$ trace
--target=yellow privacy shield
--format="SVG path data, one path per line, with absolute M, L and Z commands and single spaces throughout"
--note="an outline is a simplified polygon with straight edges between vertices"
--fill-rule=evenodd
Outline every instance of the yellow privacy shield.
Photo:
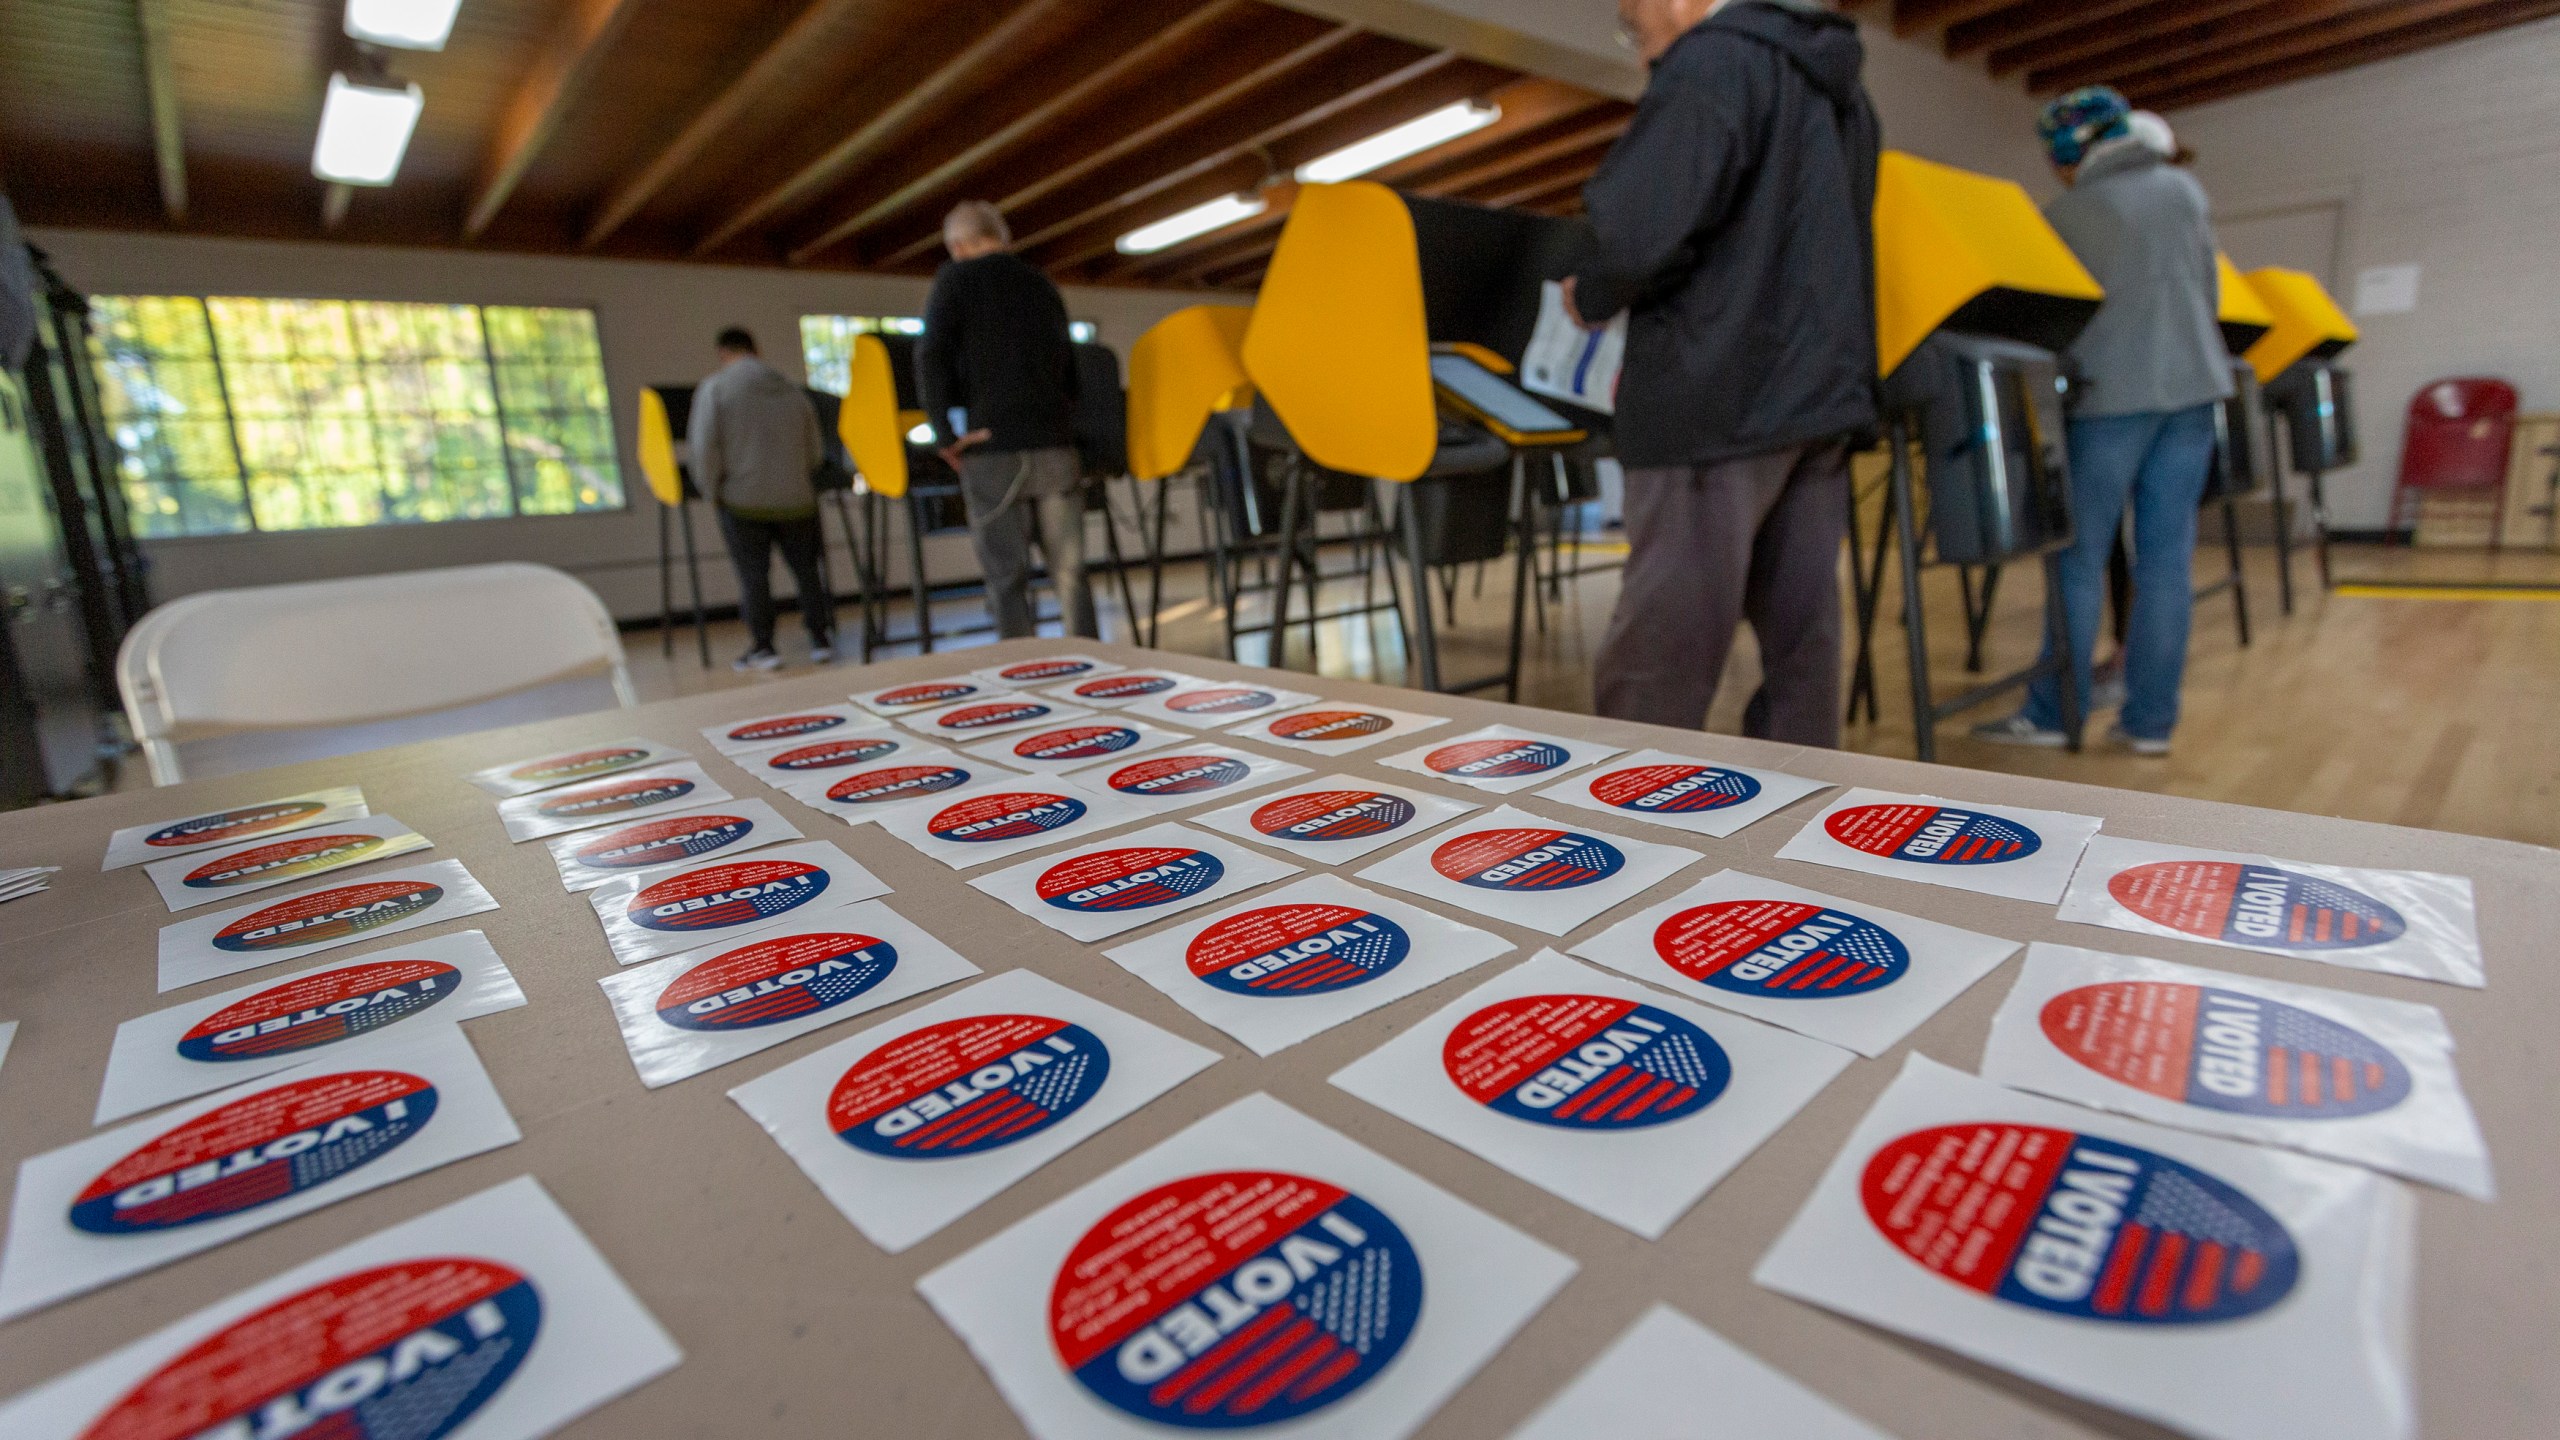
M 2356 341 L 2359 331 L 2315 277 L 2302 271 L 2269 267 L 2250 272 L 2247 280 L 2273 314 L 2274 326 L 2244 355 L 2262 381 L 2270 381 L 2304 357 L 2328 358 Z
M 1244 369 L 1312 461 L 1335 470 L 1393 480 L 1412 480 L 1426 472 L 1437 450 L 1438 430 L 1417 244 L 1411 214 L 1396 193 L 1370 182 L 1307 186 L 1299 194 L 1262 287 L 1243 345 Z
M 671 389 L 689 395 L 679 387 L 651 387 L 643 387 L 639 395 L 638 460 L 650 490 L 664 505 L 679 505 L 684 497 L 684 477 L 675 452 L 676 436 L 666 397 Z
M 1165 317 L 1138 339 L 1129 356 L 1127 439 L 1131 473 L 1138 479 L 1160 479 L 1181 469 L 1188 461 L 1210 414 L 1235 402 L 1236 392 L 1251 390 L 1240 353 L 1253 312 L 1248 307 L 1203 305 L 1186 308 Z
M 1889 151 L 1880 158 L 1875 212 L 1879 373 L 1890 374 L 1928 335 L 1949 328 L 2065 349 L 2104 299 L 2102 290 L 2017 184 Z
M 904 496 L 908 487 L 906 443 L 889 352 L 877 335 L 856 335 L 850 357 L 847 395 L 839 411 L 838 432 L 856 468 L 871 491 L 891 497 Z
M 2217 252 L 2219 291 L 2217 318 L 2228 348 L 2235 354 L 2244 354 L 2276 324 L 2275 313 L 2226 254 Z

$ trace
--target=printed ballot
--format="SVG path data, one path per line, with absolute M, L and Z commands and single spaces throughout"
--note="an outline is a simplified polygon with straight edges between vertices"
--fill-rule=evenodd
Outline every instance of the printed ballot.
M 2354 1167 L 2145 1124 L 2005 1089 L 1912 1054 L 1754 1274 L 1760 1285 L 2208 1440 L 2407 1440 L 2416 1433 L 2409 1358 L 2415 1200 L 2399 1183 Z
M 2014 807 L 1967 806 L 1933 797 L 1854 789 L 1839 798 L 1807 824 L 1776 853 L 1781 858 L 2046 904 L 2058 902 L 2081 853 L 2100 826 L 2098 818 Z
M 1493 726 L 1431 743 L 1381 760 L 1380 764 L 1498 794 L 1515 793 L 1560 775 L 1603 761 L 1621 752 L 1618 747 L 1546 735 L 1507 726 Z
M 2060 919 L 2471 987 L 2486 986 L 2471 882 L 2465 877 L 2419 872 L 2328 866 L 2104 836 L 2092 843 L 2061 903 Z
M 601 745 L 490 767 L 465 777 L 474 785 L 503 799 L 537 792 L 576 782 L 593 780 L 687 759 L 686 752 L 635 736 Z
M 420 1439 L 533 1440 L 678 1365 L 682 1356 L 671 1339 L 537 1181 L 527 1175 L 376 1233 L 202 1310 L 0 1406 L 0 1432 L 18 1440 L 178 1440 L 278 1440 L 287 1435 Z
M 695 763 L 688 761 L 500 801 L 497 811 L 511 842 L 520 843 L 642 816 L 654 815 L 731 799 L 733 794 Z
M 780 928 L 816 908 L 875 898 L 890 893 L 887 885 L 832 843 L 812 841 L 768 849 L 750 856 L 663 867 L 623 877 L 587 893 L 617 962 L 627 965 Z
M 947 749 L 894 730 L 885 728 L 766 749 L 731 759 L 752 777 L 796 797 L 827 786 L 860 769 L 895 763 L 922 763 L 929 757 L 949 755 Z
M 942 707 L 965 701 L 989 698 L 1009 693 L 1011 686 L 966 675 L 957 675 L 935 680 L 908 683 L 856 694 L 850 697 L 854 703 L 877 715 L 893 717 Z
M 2040 942 L 2030 948 L 2024 973 L 1996 1016 L 1983 1060 L 1984 1079 L 2174 1127 L 2277 1145 L 2382 1169 L 2488 1201 L 2495 1197 L 2486 1147 L 2455 1070 L 2453 1037 L 2433 1007 Z
M 555 838 L 547 844 L 567 890 L 579 893 L 645 869 L 738 854 L 768 845 L 805 838 L 802 830 L 761 800 L 731 801 Z
M 1044 728 L 1096 718 L 1097 712 L 1032 694 L 1008 691 L 990 697 L 898 716 L 899 723 L 938 742 L 955 745 L 1032 728 Z
M 885 1251 L 901 1252 L 960 1218 L 1050 1161 L 1216 1062 L 1216 1054 L 1027 970 L 998 975 L 804 1057 L 729 1092 L 859 1231 Z
M 345 785 L 177 819 L 121 828 L 111 834 L 101 870 L 110 871 L 212 848 L 283 834 L 317 825 L 357 819 L 370 814 L 361 788 Z
M 1690 850 L 1629 839 L 1613 832 L 1561 825 L 1506 805 L 1467 820 L 1435 837 L 1414 845 L 1361 871 L 1360 877 L 1468 911 L 1559 937 L 1633 898 L 1702 858 Z
M 1107 761 L 1075 771 L 1075 778 L 1090 789 L 1122 797 L 1145 811 L 1167 813 L 1195 807 L 1310 773 L 1308 767 L 1223 745 L 1187 741 L 1139 759 Z
M 1264 743 L 1320 754 L 1346 753 L 1448 724 L 1447 717 L 1333 701 L 1322 701 L 1233 726 L 1228 733 Z
M 1189 687 L 1205 686 L 1211 682 L 1186 673 L 1157 669 L 1132 669 L 1055 686 L 1039 693 L 1071 703 L 1107 710 L 1118 710 L 1146 699 Z
M 1126 667 L 1105 659 L 1087 654 L 1065 654 L 1015 662 L 971 672 L 977 678 L 1005 686 L 1029 687 L 1076 680 L 1122 672 Z
M 1333 1084 L 1574 1204 L 1650 1239 L 1659 1239 L 1679 1217 L 1844 1070 L 1853 1057 L 1836 1047 L 1651 991 L 1548 950 L 1474 988 L 1332 1076 Z
M 1521 388 L 1605 414 L 1612 414 L 1626 346 L 1627 316 L 1623 313 L 1598 328 L 1585 328 L 1569 313 L 1559 281 L 1543 281 L 1540 312 L 1520 365 Z
M 1290 1435 L 1396 1440 L 1413 1432 L 1544 1306 L 1575 1272 L 1575 1261 L 1260 1092 L 1223 1108 L 923 1277 L 917 1289 L 967 1345 L 1037 1440 L 1157 1440 L 1171 1432 L 1277 1428 Z
M 0 1319 L 15 1317 L 369 1190 L 517 1140 L 519 1133 L 460 1027 L 433 1025 L 353 1043 L 329 1056 L 28 1159 L 20 1165 L 0 1272 Z
M 885 728 L 885 722 L 867 710 L 846 703 L 786 711 L 745 720 L 703 727 L 700 733 L 723 756 L 738 756 L 778 747 Z
M 1770 1440 L 1888 1440 L 1888 1436 L 1845 1413 L 1787 1375 L 1671 1307 L 1657 1304 L 1570 1384 L 1510 1435 L 1509 1440 L 1591 1440 L 1595 1437 L 1625 1437 L 1629 1440 L 1712 1440 L 1715 1436 L 1766 1437 Z
M 1298 708 L 1320 698 L 1312 694 L 1262 684 L 1225 681 L 1199 681 L 1159 694 L 1141 697 L 1122 708 L 1124 713 L 1144 719 L 1202 729 L 1215 729 L 1282 710 Z
M 1177 824 L 1162 824 L 1022 863 L 972 880 L 970 885 L 1068 937 L 1090 944 L 1300 873 L 1299 867 Z
M 812 1031 L 979 974 L 979 969 L 944 943 L 876 900 L 824 909 L 791 927 L 739 943 L 726 941 L 621 971 L 599 980 L 612 1006 L 627 1049 L 643 1084 L 653 1089 L 736 1060 Z
M 1189 735 L 1126 718 L 1097 716 L 1089 720 L 1019 732 L 970 746 L 967 753 L 1015 770 L 1039 773 L 1061 773 L 1107 761 L 1124 761 L 1144 753 L 1189 740 Z
M 919 744 L 908 746 L 897 759 L 850 770 L 832 770 L 813 778 L 803 778 L 784 784 L 785 793 L 807 806 L 836 815 L 850 825 L 866 824 L 897 807 L 923 802 L 949 791 L 981 782 L 1009 782 L 1019 779 L 1018 773 L 1002 765 L 955 752 L 943 747 Z
M 1190 1012 L 1266 1056 L 1510 952 L 1511 942 L 1360 888 L 1336 876 L 1316 876 L 1106 952 L 1110 959 L 1168 995 Z
M 100 1125 L 183 1099 L 250 1080 L 323 1057 L 367 1037 L 516 1008 L 527 1002 L 515 979 L 480 930 L 470 930 L 382 949 L 177 1005 L 125 1022 L 116 1031 L 94 1120 Z
M 144 869 L 172 912 L 431 848 L 433 843 L 394 817 L 373 816 L 312 827 L 282 837 L 263 838 L 216 850 L 154 862 Z
M 1405 787 L 1372 783 L 1336 774 L 1190 818 L 1190 822 L 1320 864 L 1335 865 L 1359 859 L 1387 846 L 1400 843 L 1483 807 Z
M 951 868 L 966 869 L 1033 850 L 1093 836 L 1141 818 L 1143 812 L 1123 797 L 1101 794 L 1062 776 L 980 781 L 934 797 L 931 803 L 899 806 L 877 818 L 880 829 Z
M 1704 761 L 1660 750 L 1647 750 L 1615 759 L 1586 774 L 1576 775 L 1537 793 L 1539 798 L 1711 838 L 1726 837 L 1826 787 L 1827 783 L 1778 772 Z
M 346 880 L 163 927 L 157 941 L 158 989 L 162 992 L 310 955 L 361 939 L 377 938 L 496 909 L 499 904 L 459 860 L 441 860 L 356 880 Z
M 1648 908 L 1570 949 L 1571 953 L 1671 990 L 1876 1058 L 2020 949 L 2019 944 L 1730 870 L 1709 877 L 1675 898 Z

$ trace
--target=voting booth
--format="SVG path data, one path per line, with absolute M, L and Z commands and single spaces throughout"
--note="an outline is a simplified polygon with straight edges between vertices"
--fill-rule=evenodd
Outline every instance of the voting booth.
M 675 613 L 673 576 L 674 532 L 679 529 L 701 665 L 711 664 L 691 503 L 698 498 L 684 446 L 695 387 L 687 385 L 644 386 L 639 395 L 637 456 L 648 487 L 660 505 L 657 529 L 661 608 L 662 655 L 672 657 Z
M 2248 280 L 2272 313 L 2275 322 L 2247 353 L 2247 360 L 2264 389 L 2267 409 L 2284 441 L 2292 471 L 2306 479 L 2320 579 L 2324 590 L 2331 583 L 2324 481 L 2328 472 L 2356 463 L 2358 454 L 2351 374 L 2334 362 L 2358 337 L 2358 329 L 2315 277 L 2297 270 L 2269 266 L 2250 273 Z M 2292 611 L 2291 547 L 2293 538 L 2289 502 L 2279 477 L 2275 485 L 2282 602 L 2286 614 Z

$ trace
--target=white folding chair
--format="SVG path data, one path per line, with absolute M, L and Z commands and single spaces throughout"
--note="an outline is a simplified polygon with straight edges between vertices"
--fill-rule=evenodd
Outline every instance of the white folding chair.
M 612 700 L 627 708 L 636 704 L 615 623 L 593 591 L 560 570 L 526 563 L 500 563 L 350 579 L 201 592 L 152 610 L 128 633 L 118 656 L 117 677 L 125 708 L 157 783 L 294 761 L 602 708 L 595 681 L 609 681 Z M 179 746 L 192 747 L 182 767 Z

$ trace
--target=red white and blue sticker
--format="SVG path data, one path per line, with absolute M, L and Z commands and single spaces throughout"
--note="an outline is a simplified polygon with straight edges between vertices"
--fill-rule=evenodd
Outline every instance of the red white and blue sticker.
M 1442 1065 L 1452 1086 L 1480 1105 L 1513 1119 L 1575 1131 L 1622 1130 L 1666 1124 L 1702 1110 L 1720 1096 L 1732 1080 L 1733 1063 L 1716 1041 L 1696 1024 L 1658 1007 L 1614 996 L 1586 994 L 1538 994 L 1509 998 L 1471 1013 L 1451 1030 L 1442 1048 Z
M 1046 858 L 1029 860 L 971 881 L 972 885 L 1047 926 L 1078 940 L 1093 942 L 1297 872 L 1297 867 L 1178 825 L 1164 824 Z
M 1076 680 L 1121 671 L 1124 667 L 1091 655 L 1069 654 L 1016 662 L 975 672 L 978 677 L 1008 686 L 1029 686 Z
M 2299 951 L 2357 948 L 2389 943 L 2407 934 L 2407 920 L 2392 906 L 2351 886 L 2266 864 L 2212 861 L 2168 861 L 2133 866 L 2107 878 L 2108 894 L 2135 915 L 2191 936 L 2257 949 Z
M 2173 1102 L 2241 1115 L 2316 1120 L 2352 1118 L 2390 1109 L 2409 1098 L 2413 1082 L 2407 1065 L 2385 1045 L 2347 1025 L 2273 999 L 2215 986 L 2149 981 L 2119 981 L 2073 988 L 2048 1000 L 2038 1016 L 2038 1027 L 2055 1050 L 2100 1075 Z
M 863 735 L 790 746 L 752 758 L 759 774 L 779 780 L 871 764 L 898 754 L 909 743 L 898 737 L 885 735 Z
M 1201 682 L 1190 677 L 1164 672 L 1126 671 L 1101 677 L 1082 680 L 1050 693 L 1075 702 L 1105 708 L 1117 708 Z
M 1063 771 L 1130 756 L 1179 741 L 1180 735 L 1132 720 L 1101 719 L 1017 733 L 972 749 L 970 753 L 1010 766 L 1037 771 Z
M 634 738 L 543 757 L 490 767 L 466 777 L 477 787 L 504 798 L 508 798 L 686 759 L 683 752 L 645 739 Z
M 652 812 L 670 811 L 728 800 L 732 795 L 697 764 L 686 761 L 628 775 L 503 800 L 497 808 L 511 841 L 521 842 L 592 827 Z
M 901 804 L 960 788 L 981 777 L 982 772 L 963 761 L 912 757 L 908 762 L 868 769 L 832 780 L 813 802 L 859 814 L 876 813 L 878 807 Z
M 889 807 L 876 822 L 890 834 L 953 869 L 966 869 L 1123 823 L 1135 813 L 1135 807 L 1121 797 L 1084 789 L 1072 780 L 1054 777 L 1030 780 L 1008 777 L 982 780 L 919 804 Z
M 843 1142 L 869 1154 L 904 1160 L 936 1160 L 974 1155 L 1029 1139 L 1076 1112 L 1100 1091 L 1111 1073 L 1111 1052 L 1090 1030 L 1065 1020 L 1040 1014 L 993 1014 L 953 1020 L 908 1033 L 857 1060 L 841 1074 L 827 1100 L 827 1124 Z
M 1219 883 L 1226 871 L 1218 856 L 1196 846 L 1128 847 L 1082 853 L 1048 867 L 1036 882 L 1040 902 L 1057 909 L 1083 914 L 1139 910 L 1180 903 Z
M 1232 792 L 1307 773 L 1305 767 L 1222 746 L 1187 745 L 1174 747 L 1124 764 L 1101 764 L 1078 773 L 1079 781 L 1154 809 L 1185 809 Z
M 1683 909 L 1658 923 L 1650 940 L 1662 964 L 1685 979 L 1729 993 L 1791 1000 L 1821 1000 L 1870 994 L 1901 979 L 1909 970 L 1912 954 L 1901 938 L 1886 927 L 1839 908 L 1799 901 L 1770 899 L 1715 902 Z
M 904 684 L 853 696 L 853 702 L 875 713 L 893 715 L 925 710 L 1000 693 L 1003 688 L 966 677 L 955 677 L 951 679 Z
M 695 861 L 804 837 L 801 831 L 762 801 L 745 801 L 576 834 L 552 842 L 551 849 L 567 887 L 574 891 L 592 889 L 615 878 L 641 870 Z
M 874 727 L 880 723 L 875 716 L 849 705 L 827 705 L 704 727 L 701 733 L 720 753 L 736 756 L 781 746 L 841 735 L 851 731 Z
M 327 801 L 314 796 L 212 813 L 150 829 L 141 842 L 156 851 L 174 851 L 228 843 L 267 833 L 291 830 L 317 821 L 331 807 Z
M 1432 867 L 1444 878 L 1467 886 L 1514 894 L 1575 889 L 1607 879 L 1625 867 L 1625 854 L 1608 841 L 1589 834 L 1557 828 L 1530 828 L 1479 830 L 1443 841 L 1432 852 Z
M 428 849 L 431 843 L 394 817 L 375 816 L 311 827 L 280 838 L 258 840 L 155 862 L 145 869 L 171 911 L 181 910 L 218 900 Z
M 231 1103 L 170 1130 L 97 1174 L 74 1198 L 65 1217 L 78 1230 L 99 1235 L 124 1235 L 217 1221 L 296 1195 L 377 1160 L 422 1132 L 437 1113 L 438 1089 L 421 1075 L 359 1069 L 289 1081 Z
M 2027 859 L 2042 849 L 2042 839 L 2027 825 L 1990 813 L 1947 806 L 1912 804 L 1892 804 L 1855 807 L 1835 812 L 1823 820 L 1826 832 L 1841 844 L 1870 855 L 1916 864 L 1967 866 L 2002 864 Z
M 1562 935 L 1697 861 L 1696 853 L 1581 827 L 1565 827 L 1507 805 L 1474 818 L 1431 843 L 1409 847 L 1360 872 L 1365 877 L 1470 911 L 1524 925 L 1550 935 Z
M 901 722 L 936 739 L 956 743 L 981 737 L 1001 735 L 1036 727 L 1053 728 L 1062 723 L 1090 718 L 1093 713 L 1062 703 L 1017 692 L 1002 692 L 988 697 L 922 713 L 904 715 Z
M 938 810 L 926 821 L 925 830 L 933 839 L 951 844 L 984 845 L 1041 837 L 1084 818 L 1090 807 L 1078 796 L 1047 790 L 1015 790 L 974 797 Z
M 1161 694 L 1146 697 L 1129 706 L 1127 713 L 1197 729 L 1215 729 L 1241 721 L 1299 707 L 1319 698 L 1311 694 L 1263 684 L 1195 681 Z
M 1347 752 L 1447 724 L 1447 718 L 1384 708 L 1321 702 L 1259 720 L 1233 733 L 1248 733 L 1255 739 L 1287 747 L 1322 753 Z
M 1819 783 L 1783 773 L 1716 764 L 1656 749 L 1618 758 L 1586 775 L 1574 777 L 1540 792 L 1541 798 L 1694 834 L 1724 837 L 1824 787 Z
M 839 849 L 824 841 L 775 848 L 750 857 L 629 876 L 589 893 L 617 959 L 628 964 L 768 928 L 810 909 L 875 898 L 887 888 Z
M 1384 759 L 1387 766 L 1496 793 L 1508 793 L 1526 788 L 1617 754 L 1617 749 L 1498 725 L 1431 744 Z
M 693 964 L 659 992 L 653 1008 L 662 1022 L 679 1029 L 719 1033 L 758 1028 L 807 1018 L 865 995 L 890 976 L 900 962 L 896 945 L 881 937 L 854 932 L 798 933 L 750 943 Z
M 2100 828 L 2097 818 L 2057 812 L 1964 805 L 1931 797 L 1852 790 L 1811 820 L 1777 852 L 1779 857 L 2048 904 L 2059 902 L 2085 846 Z
M 1355 860 L 1480 808 L 1476 804 L 1398 787 L 1364 785 L 1337 776 L 1264 798 L 1248 800 L 1194 817 L 1196 823 L 1229 835 L 1333 863 Z
M 425 1012 L 460 993 L 465 976 L 456 965 L 440 960 L 419 958 L 349 964 L 274 986 L 213 1012 L 184 1031 L 174 1045 L 179 1056 L 198 1062 L 235 1062 L 268 1060 L 334 1044 Z
M 166 991 L 361 939 L 369 939 L 498 908 L 496 902 L 459 861 L 444 860 L 398 870 L 362 881 L 344 882 L 293 894 L 282 900 L 247 905 L 165 926 L 157 943 L 159 988 Z
M 1370 983 L 1397 970 L 1413 953 L 1413 936 L 1394 919 L 1367 906 L 1301 903 L 1265 905 L 1222 917 L 1189 941 L 1184 958 L 1190 974 L 1203 984 L 1232 994 L 1285 999 L 1329 995 Z

